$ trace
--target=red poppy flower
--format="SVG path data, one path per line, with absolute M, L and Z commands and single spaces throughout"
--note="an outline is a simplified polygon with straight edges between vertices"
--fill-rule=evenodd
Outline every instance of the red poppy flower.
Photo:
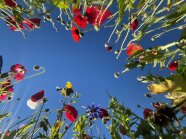
M 72 29 L 72 36 L 75 42 L 79 42 L 80 38 L 79 31 L 77 27 L 73 26 Z
M 4 0 L 5 5 L 10 6 L 8 7 L 14 8 L 18 5 L 17 4 L 15 0 Z
M 145 108 L 143 114 L 145 119 L 147 119 L 151 116 L 152 110 L 148 108 Z
M 23 66 L 20 64 L 15 64 L 17 65 L 13 65 L 10 70 L 10 76 L 15 79 L 18 80 L 22 80 L 24 77 L 27 71 L 24 66 Z
M 73 122 L 77 119 L 78 115 L 78 111 L 72 106 L 70 105 L 66 105 L 65 108 L 66 113 L 66 117 L 69 121 Z
M 79 14 L 81 12 L 82 8 L 81 6 L 80 8 L 78 4 L 72 4 L 72 14 Z
M 11 30 L 16 31 L 24 30 L 26 28 L 24 27 L 22 22 L 18 23 L 17 24 L 14 18 L 15 17 L 8 17 L 7 22 L 7 23 L 9 26 Z
M 86 28 L 87 22 L 87 18 L 79 14 L 77 14 L 73 19 L 73 20 L 76 24 L 82 28 Z
M 131 30 L 135 31 L 134 30 L 138 27 L 138 19 L 136 18 L 130 25 Z
M 102 11 L 100 7 L 92 6 L 94 7 L 87 7 L 86 12 L 86 14 L 88 22 L 94 25 L 96 25 L 100 26 L 111 14 L 109 10 L 106 10 L 106 12 L 104 8 L 103 7 Z
M 182 107 L 181 110 L 181 111 L 185 116 L 186 114 L 186 107 Z
M 31 30 L 35 28 L 39 28 L 40 27 L 40 23 L 41 19 L 37 18 L 33 18 L 31 19 L 27 19 L 23 20 L 23 24 L 24 22 L 29 28 Z
M 169 66 L 169 68 L 168 66 L 169 70 L 174 71 L 178 68 L 178 62 L 177 61 L 173 61 Z
M 30 107 L 32 109 L 37 109 L 35 108 L 41 104 L 44 97 L 44 90 L 42 90 L 37 93 L 31 96 L 29 100 L 27 102 L 28 107 Z
M 108 111 L 102 108 L 100 108 L 101 115 L 100 113 L 99 116 L 102 120 L 103 117 L 105 117 L 109 116 Z
M 2 84 L 2 86 L 0 86 L 4 89 L 2 90 L 9 92 L 7 93 L 12 93 L 14 91 L 13 86 L 12 84 L 11 86 L 11 80 L 7 80 L 6 83 Z
M 128 56 L 131 56 L 135 53 L 140 50 L 143 50 L 142 46 L 138 44 L 132 43 L 131 43 L 127 46 L 126 53 Z

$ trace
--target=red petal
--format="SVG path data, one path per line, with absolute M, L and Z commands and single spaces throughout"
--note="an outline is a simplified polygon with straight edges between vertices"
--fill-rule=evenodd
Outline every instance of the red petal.
M 178 68 L 178 62 L 177 61 L 173 61 L 169 66 L 169 68 L 168 66 L 169 70 L 174 71 Z
M 152 110 L 147 108 L 145 109 L 144 110 L 143 115 L 144 113 L 144 117 L 146 120 L 149 116 L 150 118 L 150 116 L 152 112 Z
M 5 94 L 0 95 L 0 101 L 3 101 L 7 98 L 8 94 L 7 93 Z
M 143 50 L 142 46 L 138 44 L 137 44 L 132 43 L 127 46 L 126 54 L 129 56 L 131 56 L 135 53 L 140 50 Z
M 33 18 L 31 19 L 26 19 L 22 22 L 24 23 L 28 26 L 30 30 L 34 29 L 35 28 L 39 28 L 41 19 L 37 18 Z
M 102 119 L 104 117 L 105 117 L 109 116 L 108 111 L 102 108 L 100 108 L 101 113 L 102 114 L 98 116 Z
M 82 28 L 86 28 L 87 22 L 87 18 L 82 16 L 82 15 L 79 14 L 77 15 L 73 18 L 73 20 L 76 24 Z
M 78 111 L 72 106 L 70 105 L 66 105 L 65 108 L 66 113 L 66 117 L 69 121 L 73 122 L 77 119 L 78 115 Z
M 4 0 L 5 5 L 10 6 L 8 7 L 14 8 L 18 5 L 17 4 L 15 0 Z
M 79 42 L 80 39 L 79 32 L 78 28 L 73 26 L 72 29 L 72 36 L 75 42 Z
M 87 7 L 86 12 L 88 22 L 94 25 L 101 25 L 106 19 L 107 18 L 111 15 L 110 11 L 108 10 L 106 10 L 105 12 L 104 7 L 101 11 L 99 7 L 93 6 L 95 7 Z
M 135 30 L 138 26 L 138 19 L 136 18 L 130 25 L 131 30 Z
M 41 91 L 31 96 L 31 100 L 34 102 L 35 102 L 43 98 L 44 96 L 44 90 L 41 90 Z

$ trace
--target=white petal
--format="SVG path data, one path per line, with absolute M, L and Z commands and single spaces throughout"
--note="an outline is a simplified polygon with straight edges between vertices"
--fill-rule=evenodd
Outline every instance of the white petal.
M 30 98 L 27 102 L 27 106 L 31 108 L 32 109 L 36 109 L 36 108 L 38 104 L 37 100 L 36 102 L 33 102 Z

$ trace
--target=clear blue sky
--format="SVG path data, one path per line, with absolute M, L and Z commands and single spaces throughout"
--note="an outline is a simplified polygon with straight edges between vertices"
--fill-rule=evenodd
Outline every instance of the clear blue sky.
M 19 63 L 25 66 L 28 70 L 27 75 L 33 74 L 32 66 L 39 65 L 45 67 L 47 71 L 44 74 L 22 82 L 14 86 L 15 92 L 15 97 L 21 97 L 21 101 L 16 105 L 15 110 L 19 116 L 24 117 L 28 114 L 34 112 L 26 106 L 26 102 L 29 97 L 43 88 L 45 90 L 45 94 L 49 101 L 48 102 L 47 106 L 52 108 L 60 106 L 59 101 L 61 96 L 55 91 L 55 86 L 64 86 L 66 81 L 73 82 L 74 90 L 78 91 L 81 95 L 79 102 L 75 107 L 79 110 L 80 113 L 85 110 L 80 106 L 85 106 L 92 103 L 99 104 L 104 107 L 108 105 L 108 98 L 106 92 L 106 88 L 110 93 L 111 95 L 115 96 L 128 107 L 141 116 L 143 111 L 135 106 L 139 104 L 145 107 L 151 107 L 150 104 L 151 101 L 142 94 L 149 92 L 146 88 L 146 84 L 139 83 L 136 79 L 137 76 L 146 74 L 150 68 L 143 71 L 139 70 L 134 70 L 123 75 L 118 79 L 114 78 L 113 73 L 122 70 L 126 56 L 123 52 L 119 60 L 116 60 L 114 53 L 105 51 L 104 44 L 107 40 L 111 31 L 102 30 L 98 33 L 94 31 L 85 34 L 85 37 L 81 39 L 79 43 L 75 43 L 72 38 L 70 31 L 66 31 L 63 27 L 59 26 L 59 33 L 55 32 L 51 25 L 42 23 L 40 29 L 32 32 L 26 32 L 27 38 L 23 38 L 21 33 L 11 31 L 5 24 L 1 22 L 0 53 L 4 58 L 3 72 L 8 71 L 13 64 Z M 145 41 L 141 43 L 145 48 L 152 47 L 159 43 L 151 43 L 147 37 Z M 177 38 L 161 38 L 161 44 L 166 44 L 167 39 L 175 39 Z M 164 74 L 168 73 L 168 69 L 164 72 L 157 70 L 155 70 Z M 164 100 L 163 96 L 158 99 Z

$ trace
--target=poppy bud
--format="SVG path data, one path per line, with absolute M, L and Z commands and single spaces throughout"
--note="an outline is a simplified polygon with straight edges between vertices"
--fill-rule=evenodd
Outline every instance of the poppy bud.
M 121 73 L 117 72 L 115 74 L 114 72 L 114 77 L 117 78 L 119 78 L 120 74 Z
M 134 29 L 135 31 L 138 26 L 138 19 L 136 19 L 138 18 L 134 19 L 132 23 L 130 25 L 130 29 L 134 31 Z
M 106 48 L 108 52 L 111 52 L 113 48 L 110 46 Z
M 38 69 L 39 71 L 40 67 L 39 65 L 35 65 L 33 69 L 37 71 Z

